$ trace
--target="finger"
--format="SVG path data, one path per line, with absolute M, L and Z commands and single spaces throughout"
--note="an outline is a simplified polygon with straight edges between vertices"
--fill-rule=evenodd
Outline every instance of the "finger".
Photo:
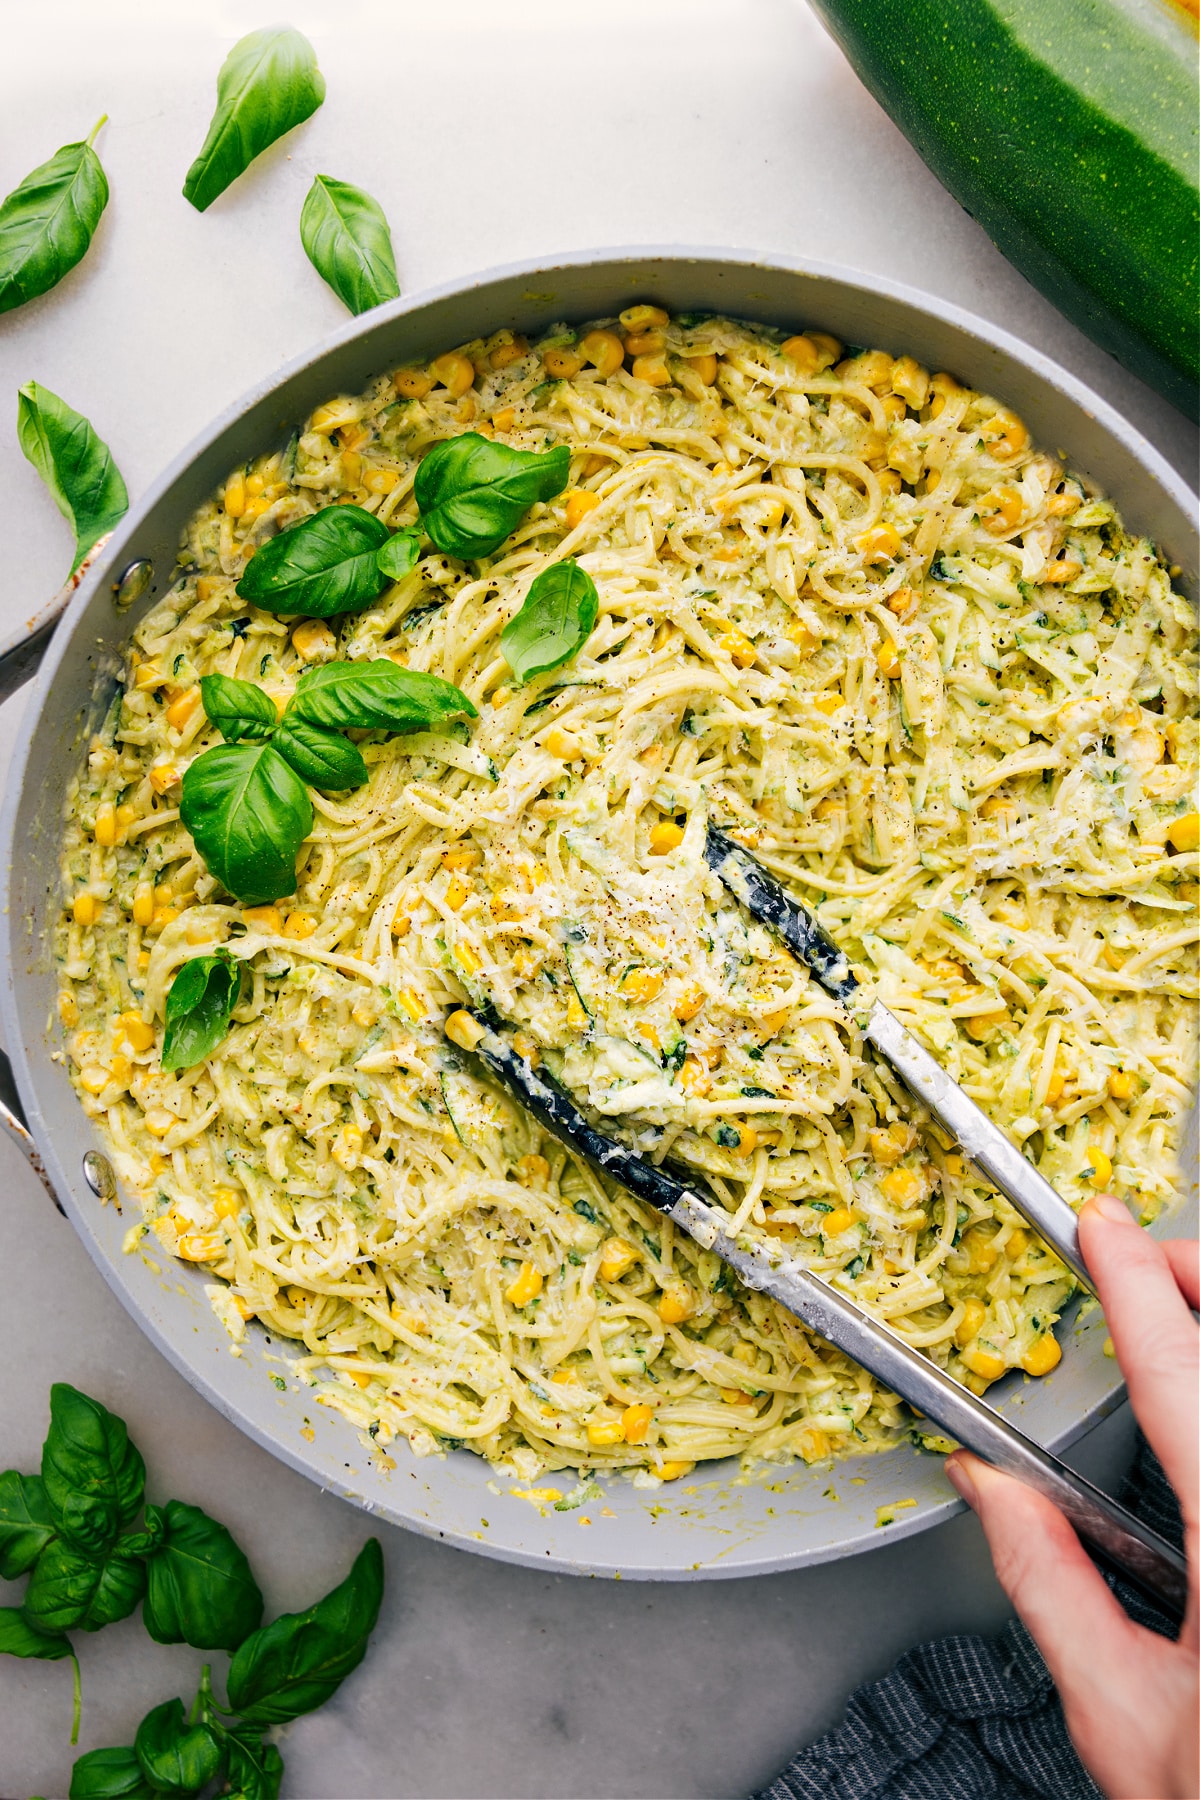
M 1094 1280 L 1136 1416 L 1181 1503 L 1186 1521 L 1195 1527 L 1200 1483 L 1200 1337 L 1164 1248 L 1135 1224 L 1122 1203 L 1109 1194 L 1090 1199 L 1079 1215 L 1080 1246 Z
M 1200 1241 L 1186 1239 L 1165 1240 L 1162 1245 L 1178 1285 L 1188 1305 L 1195 1310 L 1200 1310 Z
M 1083 1548 L 1070 1523 L 1047 1498 L 967 1452 L 958 1451 L 946 1461 L 947 1477 L 980 1518 L 1000 1583 L 1042 1651 L 1050 1671 L 1065 1696 L 1075 1685 L 1103 1678 L 1102 1660 L 1126 1658 L 1130 1653 L 1132 1624 Z

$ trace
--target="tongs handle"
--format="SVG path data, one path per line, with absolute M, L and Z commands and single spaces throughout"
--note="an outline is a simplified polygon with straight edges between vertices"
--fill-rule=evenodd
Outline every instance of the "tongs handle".
M 1183 1616 L 1187 1596 L 1187 1568 L 1183 1556 L 1121 1506 L 1017 1430 L 993 1408 L 965 1388 L 847 1295 L 794 1259 L 747 1239 L 736 1242 L 727 1235 L 728 1216 L 669 1170 L 655 1166 L 595 1129 L 558 1085 L 477 1018 L 482 1033 L 473 1047 L 484 1063 L 542 1124 L 607 1176 L 662 1213 L 732 1267 L 747 1286 L 767 1294 L 936 1423 L 953 1439 L 1052 1499 L 1094 1550 L 1175 1614 Z

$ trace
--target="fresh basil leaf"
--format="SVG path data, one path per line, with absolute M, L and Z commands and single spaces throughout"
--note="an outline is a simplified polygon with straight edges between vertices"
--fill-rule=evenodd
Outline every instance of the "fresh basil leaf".
M 167 1073 L 188 1069 L 207 1059 L 227 1035 L 240 987 L 240 969 L 226 953 L 218 953 L 190 958 L 177 972 L 167 993 L 165 1007 L 165 1030 L 161 1067 Z
M 223 745 L 209 749 L 188 766 L 183 778 L 180 816 L 208 868 L 237 899 L 252 905 L 267 903 L 296 892 L 296 853 L 313 826 L 312 806 L 305 785 L 270 743 L 257 746 Z
M 400 291 L 389 226 L 382 208 L 369 194 L 354 185 L 317 174 L 301 211 L 300 228 L 303 247 L 314 267 L 353 314 L 360 314 L 399 295 Z
M 407 733 L 445 729 L 446 722 L 464 715 L 477 717 L 477 709 L 462 691 L 439 676 L 407 669 L 385 658 L 370 661 L 334 662 L 304 671 L 283 718 L 285 726 L 295 718 L 332 729 L 371 729 Z
M 103 1747 L 86 1753 L 74 1762 L 69 1789 L 69 1800 L 156 1800 L 156 1791 L 145 1779 L 134 1747 Z
M 182 1700 L 175 1698 L 152 1709 L 143 1719 L 135 1735 L 135 1755 L 145 1778 L 157 1792 L 175 1795 L 196 1793 L 215 1779 L 224 1761 L 222 1742 L 213 1729 L 205 1723 L 188 1724 Z
M 393 534 L 375 555 L 378 569 L 392 581 L 399 581 L 410 572 L 418 560 L 420 551 L 421 533 L 418 528 L 409 528 Z
M 378 551 L 389 539 L 388 529 L 374 515 L 357 506 L 331 505 L 264 543 L 250 559 L 235 591 L 271 613 L 325 618 L 364 608 L 377 598 L 386 583 L 376 561 Z
M 598 610 L 598 594 L 592 578 L 572 559 L 548 566 L 531 584 L 522 607 L 501 633 L 500 649 L 517 679 L 524 683 L 533 676 L 557 668 L 577 654 L 594 628 Z
M 311 43 L 298 31 L 287 26 L 272 26 L 249 33 L 232 47 L 217 77 L 217 106 L 202 148 L 187 173 L 182 193 L 198 211 L 203 211 L 273 142 L 312 115 L 324 100 L 326 89 Z
M 147 1507 L 147 1524 L 161 1522 L 164 1530 L 159 1548 L 147 1561 L 147 1589 L 142 1618 L 150 1636 L 160 1643 L 185 1642 L 202 1649 L 224 1649 L 232 1652 L 260 1624 L 264 1602 L 246 1557 L 228 1530 L 198 1507 L 172 1500 L 163 1508 Z
M 93 143 L 106 118 L 101 118 L 87 140 L 62 146 L 48 161 L 36 167 L 0 204 L 0 313 L 11 310 L 52 289 L 85 255 L 109 197 L 108 184 Z
M 202 704 L 209 720 L 218 727 L 226 741 L 233 743 L 246 739 L 260 740 L 269 736 L 277 723 L 277 712 L 274 702 L 261 688 L 252 683 L 218 674 L 202 676 L 200 683 Z
M 273 740 L 274 746 L 301 778 L 319 790 L 340 791 L 362 786 L 368 779 L 368 769 L 359 748 L 340 736 L 294 716 L 281 724 Z
M 71 1656 L 73 1652 L 69 1639 L 60 1633 L 48 1634 L 35 1629 L 20 1608 L 0 1607 L 0 1653 L 26 1658 L 58 1660 Z
M 225 1737 L 228 1760 L 227 1779 L 230 1785 L 229 1800 L 278 1800 L 284 1769 L 281 1755 L 276 1745 L 263 1743 L 260 1737 L 248 1728 L 239 1728 Z
M 146 1473 L 142 1457 L 129 1439 L 126 1423 L 95 1400 L 64 1383 L 55 1383 L 50 1390 L 50 1427 L 43 1447 L 42 1478 L 50 1515 L 57 1529 L 79 1550 L 101 1554 L 113 1544 L 121 1527 L 129 1523 L 141 1507 Z
M 282 1616 L 253 1634 L 235 1653 L 229 1672 L 227 1687 L 230 1708 L 252 1724 L 283 1723 L 319 1707 L 329 1699 L 345 1677 L 362 1661 L 381 1606 L 384 1580 L 382 1553 L 378 1540 L 369 1539 L 344 1582 L 306 1611 Z
M 75 533 L 77 550 L 70 570 L 73 574 L 95 543 L 113 529 L 128 509 L 128 492 L 109 450 L 88 421 L 47 388 L 32 380 L 18 390 L 18 437 L 23 454 L 32 463 Z
M 22 1611 L 33 1626 L 50 1634 L 77 1629 L 95 1631 L 130 1614 L 144 1595 L 146 1579 L 142 1561 L 121 1555 L 119 1549 L 98 1555 L 81 1552 L 57 1538 L 43 1551 L 35 1565 L 25 1595 Z
M 439 551 L 467 560 L 489 555 L 510 535 L 532 504 L 552 498 L 564 489 L 569 478 L 570 452 L 565 444 L 544 453 L 525 452 L 490 440 L 477 433 L 464 433 L 435 445 L 422 460 L 416 473 L 414 490 L 424 530 Z
M 56 1533 L 41 1477 L 22 1475 L 13 1469 L 0 1474 L 0 1578 L 14 1580 L 31 1568 L 42 1550 Z

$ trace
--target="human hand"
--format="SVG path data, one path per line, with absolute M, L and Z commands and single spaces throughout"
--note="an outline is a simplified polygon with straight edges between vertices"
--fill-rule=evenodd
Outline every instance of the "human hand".
M 1001 1584 L 1043 1655 L 1062 1699 L 1067 1727 L 1081 1759 L 1109 1800 L 1194 1800 L 1200 1790 L 1197 1741 L 1200 1523 L 1200 1333 L 1187 1308 L 1200 1306 L 1200 1259 L 1195 1241 L 1156 1242 L 1137 1226 L 1120 1202 L 1107 1194 L 1088 1202 L 1079 1215 L 1080 1248 L 1092 1273 L 1135 1415 L 1181 1504 L 1190 1581 L 1188 1607 L 1180 1638 L 1174 1643 L 1132 1622 L 1109 1589 L 1065 1518 L 1050 1501 L 964 1450 L 946 1460 L 947 1477 L 980 1518 Z

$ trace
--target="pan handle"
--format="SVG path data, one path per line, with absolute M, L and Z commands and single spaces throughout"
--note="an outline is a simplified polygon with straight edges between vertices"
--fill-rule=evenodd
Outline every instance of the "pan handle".
M 40 664 L 53 633 L 79 585 L 99 557 L 111 536 L 111 532 L 98 539 L 52 600 L 28 621 L 25 635 L 0 654 L 0 703 L 4 702 L 32 677 Z
M 28 1125 L 16 1085 L 9 1056 L 0 1049 L 0 1129 L 21 1152 L 31 1168 L 43 1185 L 58 1211 L 63 1214 L 63 1209 Z

